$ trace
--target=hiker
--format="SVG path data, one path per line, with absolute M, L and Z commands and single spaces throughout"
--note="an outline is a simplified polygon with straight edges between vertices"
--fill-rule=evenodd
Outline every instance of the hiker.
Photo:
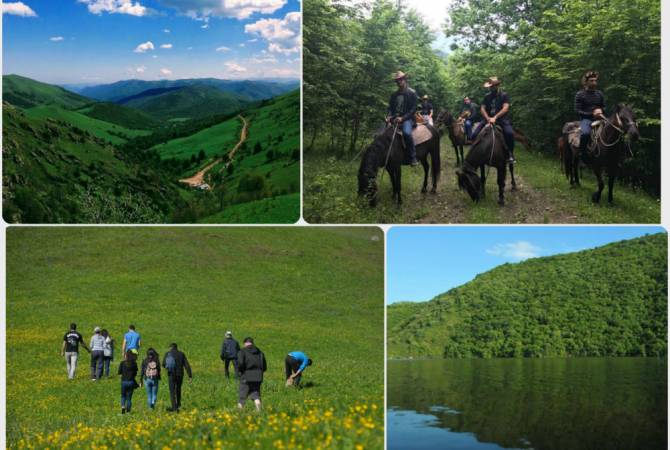
M 91 380 L 96 381 L 102 377 L 103 371 L 104 358 L 105 338 L 102 336 L 100 327 L 96 326 L 94 329 L 94 333 L 90 340 L 91 362 Z
M 261 385 L 263 381 L 263 374 L 267 369 L 267 363 L 263 352 L 254 345 L 254 340 L 250 337 L 246 337 L 243 342 L 243 348 L 239 351 L 238 361 L 239 379 L 240 377 L 238 409 L 242 409 L 247 398 L 251 398 L 254 402 L 257 411 L 261 411 Z
M 231 331 L 226 331 L 224 340 L 222 344 L 220 357 L 224 364 L 225 375 L 229 380 L 230 376 L 229 371 L 229 366 L 232 361 L 234 369 L 235 376 L 237 377 L 238 373 L 238 354 L 240 350 L 239 344 L 233 337 Z
M 496 77 L 491 77 L 482 85 L 491 91 L 485 97 L 480 108 L 480 112 L 484 119 L 484 122 L 480 122 L 475 128 L 472 137 L 473 142 L 485 125 L 489 125 L 493 126 L 498 125 L 502 128 L 505 144 L 509 155 L 508 162 L 511 164 L 515 163 L 514 152 L 514 133 L 509 114 L 510 104 L 509 95 L 500 89 L 501 81 Z
M 124 355 L 130 350 L 135 350 L 139 351 L 141 343 L 141 337 L 139 333 L 135 331 L 135 325 L 131 324 L 128 331 L 124 336 L 122 347 L 122 352 Z
M 308 358 L 304 352 L 298 351 L 292 351 L 294 352 L 289 352 L 285 359 L 286 386 L 293 385 L 298 387 L 300 383 L 302 374 L 303 374 L 305 368 L 312 365 L 312 360 Z
M 168 380 L 171 402 L 171 407 L 167 411 L 179 412 L 181 405 L 181 392 L 185 368 L 191 383 L 192 379 L 192 371 L 185 354 L 178 349 L 177 343 L 171 343 L 169 350 L 164 356 L 162 366 L 168 371 Z
M 429 95 L 424 95 L 421 99 L 422 101 L 419 107 L 420 113 L 423 118 L 424 123 L 428 124 L 432 126 L 433 124 L 433 105 L 429 101 Z
M 128 351 L 125 356 L 124 360 L 119 364 L 118 374 L 121 375 L 121 413 L 123 414 L 131 412 L 132 402 L 132 397 L 134 390 L 139 386 L 135 380 L 138 370 L 136 359 L 136 354 L 130 351 Z
M 394 74 L 393 78 L 399 89 L 392 94 L 389 101 L 388 114 L 386 118 L 387 123 L 398 124 L 402 131 L 409 157 L 411 166 L 417 166 L 418 162 L 416 155 L 416 151 L 412 134 L 412 130 L 415 125 L 415 114 L 417 106 L 417 96 L 414 90 L 408 87 L 407 75 L 400 70 Z
M 108 330 L 104 329 L 101 331 L 101 335 L 105 338 L 103 353 L 103 373 L 105 377 L 109 378 L 110 368 L 111 362 L 113 359 L 113 346 L 114 342 L 109 334 Z
M 141 368 L 141 377 L 140 386 L 146 386 L 148 404 L 150 409 L 154 409 L 157 398 L 158 388 L 160 377 L 160 373 L 161 369 L 159 356 L 155 349 L 149 348 L 147 351 L 147 357 L 143 360 Z
M 478 122 L 479 117 L 478 106 L 476 103 L 472 102 L 468 96 L 465 96 L 459 112 L 459 116 L 465 119 L 464 123 L 464 127 L 466 135 L 466 138 L 468 141 L 472 139 L 472 127 L 473 123 Z
M 75 322 L 70 324 L 70 329 L 64 336 L 60 355 L 65 357 L 67 369 L 68 377 L 70 380 L 74 379 L 78 360 L 79 344 L 80 344 L 91 354 L 91 350 L 87 347 L 81 334 L 76 331 L 77 326 Z
M 597 87 L 599 76 L 598 72 L 592 71 L 587 71 L 582 78 L 582 89 L 577 92 L 575 96 L 575 110 L 579 117 L 580 127 L 580 135 L 579 150 L 580 158 L 583 163 L 587 163 L 589 159 L 588 152 L 588 146 L 590 142 L 590 137 L 593 120 L 604 119 L 605 104 L 604 95 Z

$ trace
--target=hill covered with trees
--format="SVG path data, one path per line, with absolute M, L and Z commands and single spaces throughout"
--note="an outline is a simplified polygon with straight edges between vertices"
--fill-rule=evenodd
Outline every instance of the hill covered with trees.
M 388 357 L 441 357 L 454 358 L 604 356 L 667 356 L 667 234 L 659 233 L 579 252 L 532 259 L 516 264 L 504 264 L 477 276 L 471 281 L 436 297 L 432 300 L 409 307 L 406 302 L 388 306 Z

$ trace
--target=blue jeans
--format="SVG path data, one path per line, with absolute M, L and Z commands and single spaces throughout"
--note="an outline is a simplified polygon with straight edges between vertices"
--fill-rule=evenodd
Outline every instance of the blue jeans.
M 103 364 L 104 352 L 101 350 L 96 350 L 91 352 L 91 379 L 98 379 L 102 378 L 103 370 Z
M 409 157 L 410 161 L 416 161 L 416 151 L 412 135 L 412 131 L 414 123 L 413 119 L 410 119 L 402 122 L 402 131 L 406 146 L 409 153 Z
M 504 120 L 502 121 L 497 121 L 496 124 L 502 127 L 505 144 L 511 156 L 513 153 L 514 145 L 515 145 L 513 128 L 511 122 Z M 486 124 L 485 122 L 479 122 L 475 128 L 472 135 L 472 140 L 474 140 Z
M 466 119 L 464 123 L 464 125 L 466 137 L 469 140 L 471 140 L 472 132 L 472 122 L 470 119 Z
M 127 381 L 121 380 L 121 404 L 122 408 L 125 408 L 127 412 L 130 412 L 132 404 L 132 397 L 134 389 L 135 382 L 133 380 Z
M 144 383 L 146 387 L 147 395 L 148 407 L 153 408 L 156 402 L 158 390 L 159 380 L 150 378 L 144 378 Z
M 581 136 L 590 136 L 591 131 L 592 127 L 591 125 L 593 120 L 589 119 L 580 119 L 580 130 Z
M 104 356 L 103 359 L 103 372 L 105 377 L 109 377 L 110 368 L 111 360 L 112 362 L 112 357 L 110 356 Z

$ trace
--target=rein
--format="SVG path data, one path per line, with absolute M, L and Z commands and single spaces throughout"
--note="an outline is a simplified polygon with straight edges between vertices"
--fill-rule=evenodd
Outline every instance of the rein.
M 594 139 L 595 147 L 594 155 L 596 158 L 600 156 L 600 150 L 599 146 L 601 145 L 606 148 L 610 148 L 616 145 L 621 142 L 624 137 L 626 133 L 623 129 L 616 126 L 613 122 L 606 118 L 601 119 L 608 125 L 615 129 L 618 132 L 616 138 L 611 142 L 605 142 L 604 138 L 602 135 L 606 127 L 604 126 L 598 129 L 595 133 Z M 622 123 L 618 113 L 615 113 L 616 121 L 620 124 Z M 631 147 L 629 142 L 627 146 L 630 153 L 632 157 L 633 156 Z
M 391 151 L 395 138 L 398 126 L 397 122 L 394 127 L 393 134 L 387 153 L 385 162 L 383 168 L 386 168 L 388 161 L 390 157 Z M 385 170 L 383 170 L 381 175 L 379 184 L 381 185 L 384 176 Z M 378 188 L 377 188 L 373 197 L 374 198 L 376 198 L 379 193 L 380 189 Z M 373 182 L 374 178 L 370 180 L 370 184 Z

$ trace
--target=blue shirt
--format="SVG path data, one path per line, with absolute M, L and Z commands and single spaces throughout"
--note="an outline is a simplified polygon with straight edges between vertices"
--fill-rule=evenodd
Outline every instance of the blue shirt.
M 298 370 L 302 372 L 305 367 L 307 367 L 308 362 L 308 358 L 306 354 L 302 352 L 299 351 L 289 352 L 289 356 L 293 357 L 293 358 L 301 363 L 301 364 Z
M 135 331 L 131 330 L 124 335 L 124 338 L 126 342 L 126 346 L 125 351 L 127 351 L 133 349 L 139 349 L 140 334 Z

